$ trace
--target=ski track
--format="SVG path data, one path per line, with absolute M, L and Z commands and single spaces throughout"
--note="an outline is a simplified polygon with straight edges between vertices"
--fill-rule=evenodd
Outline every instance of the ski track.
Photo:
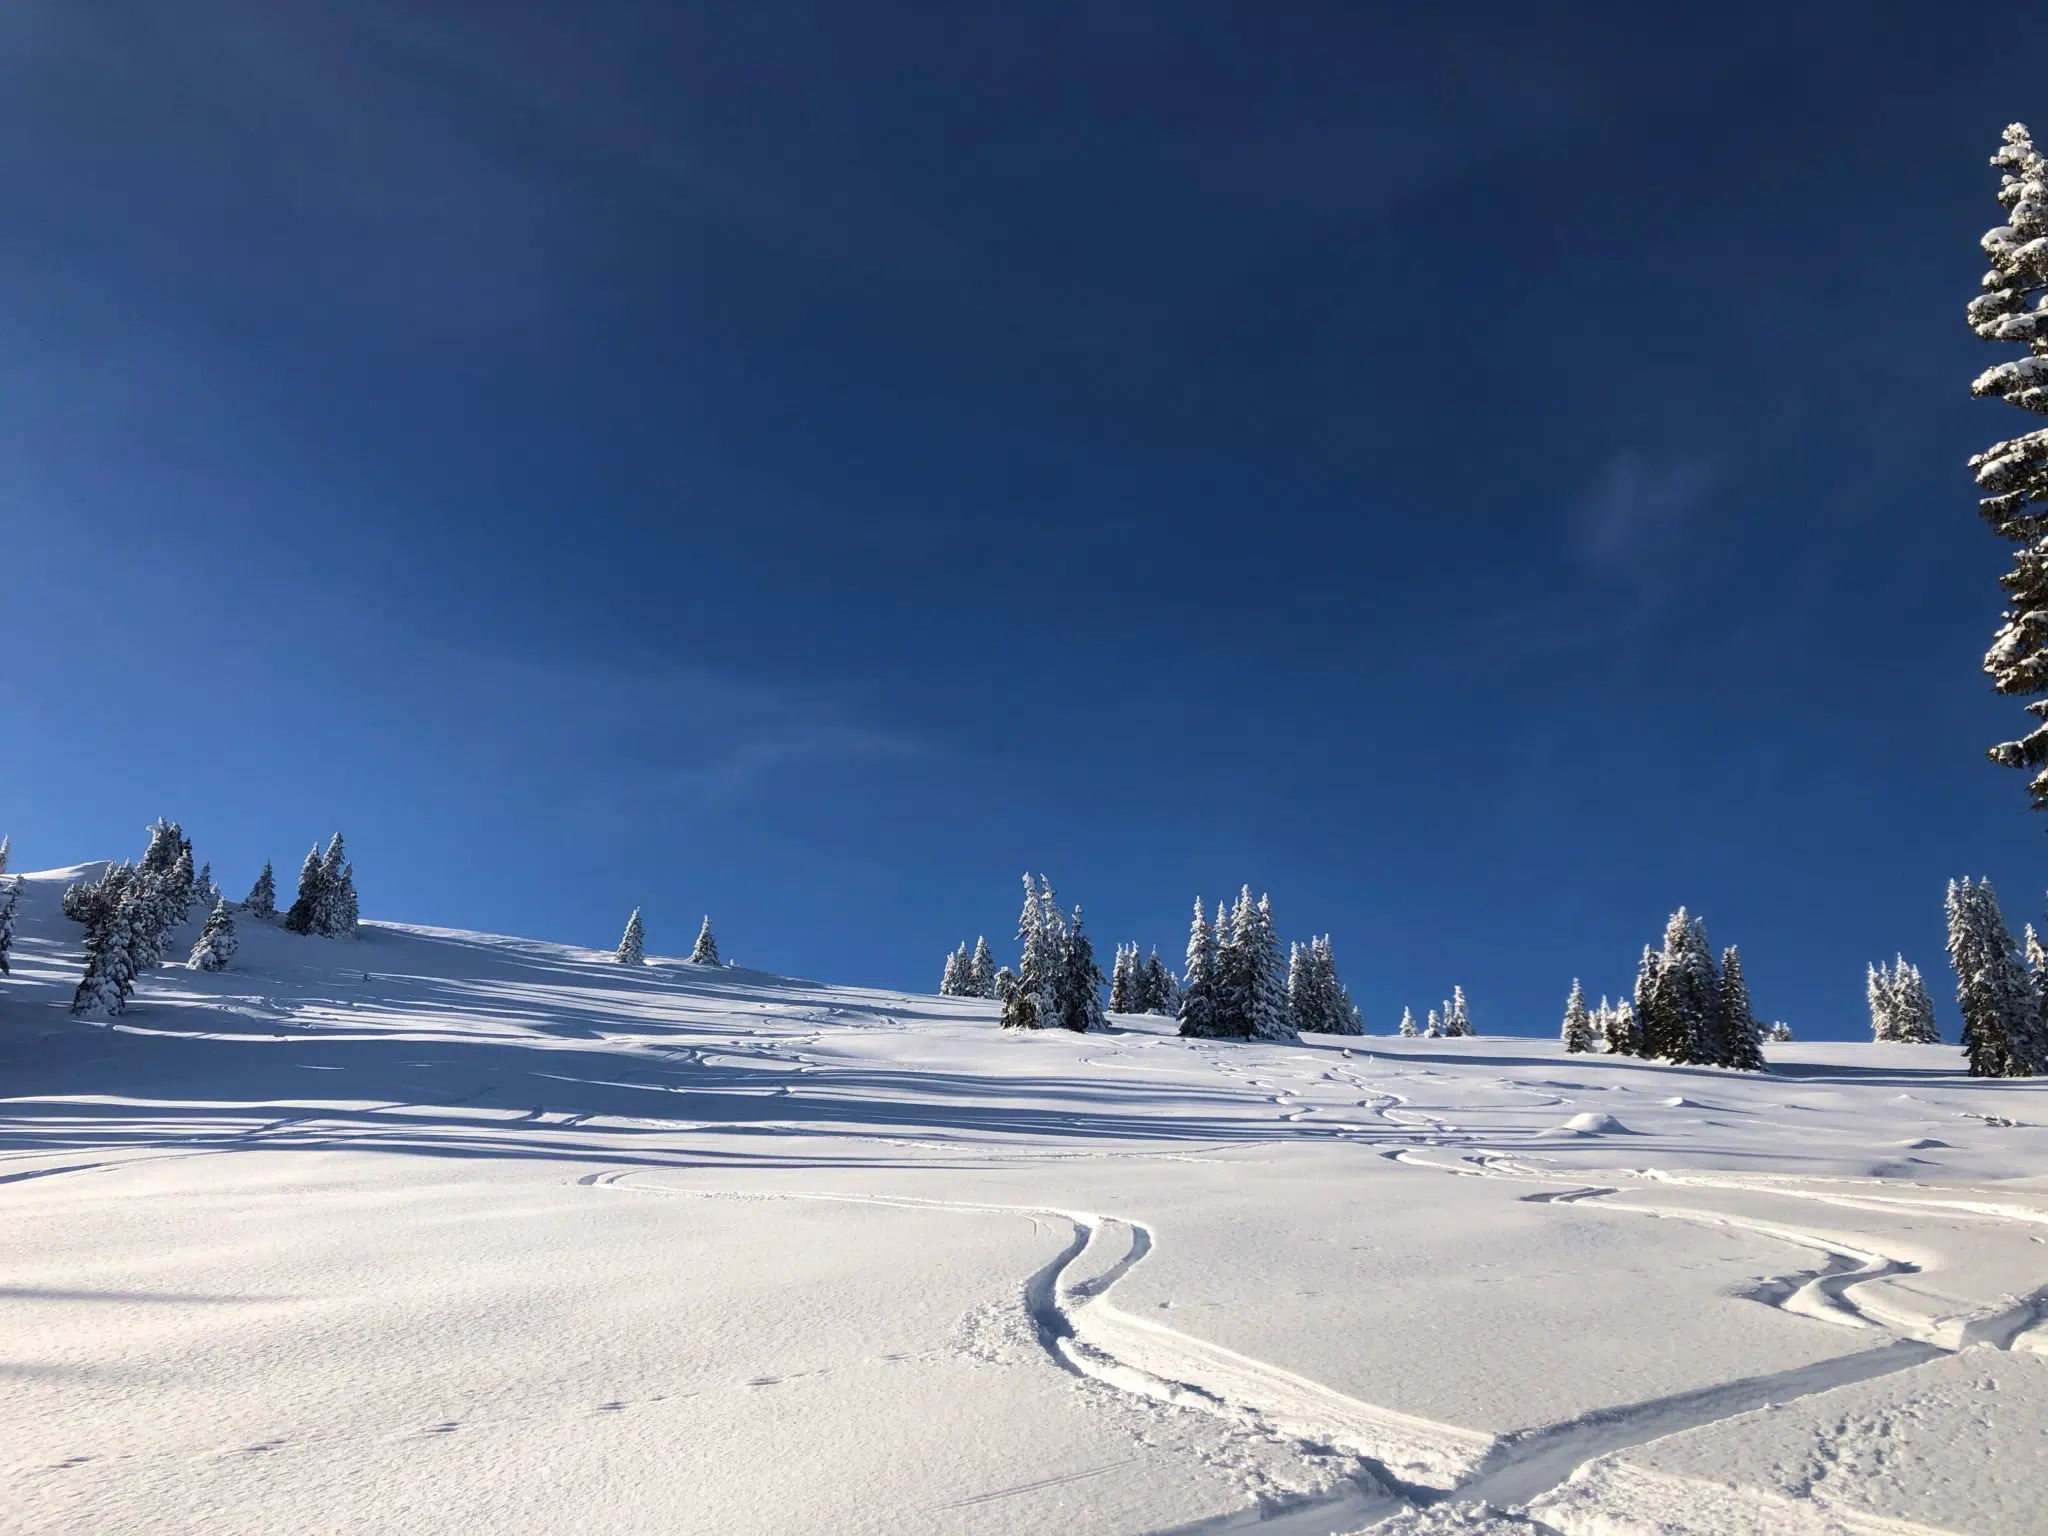
M 1059 1253 L 1024 1281 L 1023 1308 L 1046 1354 L 1061 1368 L 1147 1402 L 1208 1412 L 1252 1436 L 1290 1440 L 1307 1452 L 1345 1451 L 1356 1458 L 1360 1472 L 1343 1490 L 1179 1526 L 1160 1536 L 1256 1529 L 1273 1536 L 1325 1536 L 1336 1530 L 1360 1531 L 1406 1510 L 1444 1504 L 1521 1508 L 1567 1481 L 1580 1466 L 1595 1458 L 1765 1407 L 1913 1368 L 1971 1342 L 2004 1347 L 2043 1315 L 2048 1288 L 1956 1339 L 1924 1335 L 1859 1302 L 1855 1289 L 1897 1274 L 1918 1272 L 1915 1264 L 1803 1229 L 1734 1215 L 1615 1199 L 1617 1187 L 1584 1185 L 1522 1196 L 1532 1203 L 1598 1202 L 1607 1209 L 1751 1232 L 1822 1254 L 1822 1264 L 1752 1298 L 1819 1321 L 1885 1333 L 1886 1343 L 1775 1374 L 1739 1379 L 1659 1399 L 1602 1409 L 1566 1421 L 1498 1436 L 1428 1421 L 1362 1402 L 1296 1374 L 1114 1308 L 1109 1293 L 1155 1246 L 1149 1228 L 1125 1218 L 1059 1208 L 826 1192 L 686 1191 L 634 1182 L 637 1170 L 620 1169 L 581 1176 L 578 1185 L 672 1198 L 812 1200 L 889 1208 L 1023 1216 L 1067 1223 L 1073 1235 Z M 1543 1172 L 1496 1153 L 1471 1153 L 1459 1167 L 1414 1157 L 1404 1148 L 1382 1148 L 1383 1156 L 1465 1177 L 1547 1178 Z M 1980 1202 L 1974 1214 L 2000 1218 Z

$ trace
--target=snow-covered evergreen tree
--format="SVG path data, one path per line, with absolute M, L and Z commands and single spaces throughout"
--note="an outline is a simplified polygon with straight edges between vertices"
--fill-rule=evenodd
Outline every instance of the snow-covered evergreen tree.
M 1215 932 L 1207 918 L 1202 898 L 1195 899 L 1179 1007 L 1180 1033 L 1184 1037 L 1213 1038 L 1219 1034 L 1216 1015 L 1216 952 Z
M 11 838 L 5 835 L 0 835 L 0 875 L 5 875 L 11 856 Z
M 1253 905 L 1247 885 L 1242 891 L 1238 903 L 1227 912 L 1219 901 L 1215 923 L 1216 945 L 1213 987 L 1212 1033 L 1219 1038 L 1242 1038 L 1251 1035 L 1250 1013 L 1252 984 L 1247 945 L 1251 932 Z
M 1002 1004 L 1005 1010 L 1004 1021 L 1008 1023 L 1007 1008 L 1017 992 L 1019 980 L 1017 972 L 1007 966 L 1002 966 L 996 970 L 993 981 L 995 998 Z
M 217 898 L 199 938 L 193 948 L 187 962 L 189 969 L 212 972 L 226 969 L 239 946 L 231 913 L 224 898 Z
M 1768 1039 L 1775 1043 L 1789 1043 L 1795 1038 L 1791 1027 L 1788 1023 L 1780 1022 L 1775 1022 L 1768 1026 L 1766 1033 Z
M 1962 1045 L 1970 1075 L 1984 1077 L 2027 1076 L 2038 1070 L 2039 1017 L 2034 992 L 1988 880 L 1973 882 L 1966 878 L 1950 884 L 1947 901 L 1949 955 L 1958 979 L 1958 1001 L 1963 1018 Z
M 352 862 L 345 862 L 342 868 L 338 888 L 332 899 L 331 916 L 333 926 L 329 936 L 351 938 L 357 935 L 360 918 Z
M 73 912 L 72 893 L 79 893 L 75 909 L 86 925 L 84 973 L 71 1005 L 73 1014 L 119 1016 L 136 981 L 131 920 L 139 904 L 138 895 L 144 883 L 135 870 L 117 863 L 97 882 L 80 882 L 67 891 L 66 912 Z
M 1999 537 L 2016 546 L 2012 569 L 2001 579 L 2008 605 L 1983 665 L 1999 694 L 2035 700 L 2026 709 L 2040 721 L 2025 737 L 1993 747 L 1988 755 L 2005 766 L 2035 770 L 2029 785 L 2035 809 L 2048 809 L 2048 700 L 2038 697 L 2048 691 L 2048 428 L 1995 444 L 1968 462 L 1983 493 L 1979 512 Z M 2048 415 L 2048 167 L 2023 123 L 2009 124 L 1991 164 L 2004 172 L 1997 196 L 2006 221 L 1987 232 L 1980 243 L 1991 264 L 1966 315 L 1981 340 L 2025 345 L 2028 355 L 1993 365 L 1971 383 L 1973 396 L 2000 399 L 2034 415 Z
M 1660 1006 L 1661 959 L 1657 950 L 1646 944 L 1643 949 L 1634 986 L 1633 1011 L 1636 1023 L 1636 1053 L 1646 1057 L 1663 1056 L 1668 1049 L 1682 1048 L 1682 1043 L 1671 1040 L 1670 1023 Z
M 978 998 L 992 999 L 997 997 L 996 981 L 997 969 L 986 936 L 979 936 L 971 957 L 968 980 L 969 990 L 968 995 Z
M 1017 936 L 1021 949 L 1015 987 L 1004 1003 L 1002 1022 L 1005 1027 L 1034 1029 L 1057 1027 L 1061 1017 L 1059 990 L 1062 978 L 1063 925 L 1048 886 L 1042 892 L 1029 873 L 1024 874 L 1024 895 Z
M 1406 1038 L 1415 1038 L 1419 1037 L 1420 1032 L 1415 1022 L 1411 1008 L 1404 1007 L 1398 1030 L 1400 1036 Z
M 1116 948 L 1110 984 L 1111 989 L 1109 1007 L 1111 1013 L 1122 1014 L 1142 1011 L 1137 1005 L 1141 999 L 1132 974 L 1138 965 L 1137 944 L 1119 944 Z
M 316 842 L 302 866 L 295 899 L 284 920 L 285 930 L 298 934 L 311 935 L 321 931 L 318 926 L 326 901 L 321 853 Z
M 1291 947 L 1287 989 L 1288 1002 L 1295 1029 L 1305 1032 L 1359 1035 L 1364 1033 L 1362 1016 L 1336 974 L 1330 937 L 1325 935 Z
M 1905 1043 L 1939 1043 L 1940 1037 L 1931 997 L 1919 970 L 1899 956 L 1891 963 L 1867 967 L 1866 995 L 1871 1011 L 1873 1041 Z M 2037 1000 L 2048 994 L 2048 956 L 2044 956 L 2031 924 L 2027 926 L 2024 944 L 2025 963 Z
M 274 873 L 271 863 L 267 859 L 261 873 L 252 887 L 244 903 L 244 911 L 260 919 L 268 920 L 276 918 Z
M 1594 1047 L 1594 1026 L 1580 982 L 1575 978 L 1567 1000 L 1561 1031 L 1561 1039 L 1568 1054 L 1590 1052 Z
M 1723 950 L 1719 965 L 1719 1021 L 1723 1064 L 1737 1071 L 1767 1071 L 1767 1064 L 1761 1049 L 1762 1029 L 1754 1014 L 1736 945 Z
M 720 962 L 718 947 L 707 913 L 703 918 L 699 933 L 688 962 L 698 965 L 718 966 Z
M 1641 1036 L 1634 1009 L 1628 1000 L 1623 999 L 1608 1009 L 1603 998 L 1604 1015 L 1601 1026 L 1601 1036 L 1606 1052 L 1610 1054 L 1636 1055 L 1641 1053 Z
M 337 831 L 331 837 L 330 842 L 321 859 L 319 888 L 313 909 L 310 932 L 323 937 L 334 937 L 353 932 L 353 926 L 344 924 L 343 908 L 349 898 L 343 891 L 348 862 L 342 834 Z
M 1922 975 L 1915 966 L 1903 961 L 1902 955 L 1895 966 L 1894 994 L 1901 1042 L 1921 1044 L 1942 1043 L 1933 1001 Z
M 1145 964 L 1147 1012 L 1164 1017 L 1178 1017 L 1180 1009 L 1180 990 L 1176 976 L 1153 947 Z
M 1285 961 L 1272 916 L 1270 898 L 1264 894 L 1251 908 L 1243 942 L 1247 987 L 1247 1015 L 1250 1037 L 1264 1039 L 1294 1039 L 1296 1032 L 1288 1004 Z
M 1062 984 L 1060 988 L 1061 1024 L 1077 1033 L 1103 1029 L 1105 1024 L 1101 996 L 1104 979 L 1095 960 L 1091 942 L 1084 929 L 1081 907 L 1077 904 L 1062 946 Z
M 939 995 L 949 997 L 972 995 L 967 989 L 971 959 L 964 941 L 949 953 L 943 966 Z
M 1445 1037 L 1471 1037 L 1473 1033 L 1467 1002 L 1461 986 L 1454 986 L 1452 999 L 1444 1005 L 1442 1024 Z
M 22 881 L 0 875 L 0 974 L 8 974 L 10 970 L 9 956 L 14 938 L 14 926 Z
M 1441 1016 L 1438 1010 L 1432 1009 L 1427 1012 L 1427 1020 L 1423 1033 L 1424 1038 L 1442 1038 L 1445 1033 Z
M 640 909 L 636 907 L 631 913 L 615 955 L 616 963 L 628 965 L 639 965 L 644 963 L 644 926 Z
M 1319 1000 L 1314 994 L 1309 949 L 1297 941 L 1290 944 L 1287 977 L 1287 996 L 1289 1009 L 1295 1028 L 1303 1032 L 1319 1032 L 1320 1023 Z

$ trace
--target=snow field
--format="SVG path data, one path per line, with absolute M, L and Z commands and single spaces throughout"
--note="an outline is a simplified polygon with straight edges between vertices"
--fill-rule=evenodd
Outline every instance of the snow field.
M 1884 1404 L 1963 1429 L 1909 1442 L 1926 1487 L 1996 1486 L 2024 1415 L 1984 1415 L 1936 1369 L 1991 1358 L 2004 1405 L 2028 1402 L 2048 1275 L 2048 1103 L 2030 1082 L 1966 1080 L 1951 1047 L 1773 1045 L 1768 1077 L 1565 1054 L 1549 1039 L 1182 1042 L 1163 1020 L 1116 1019 L 1106 1034 L 1003 1035 L 987 1002 L 855 990 L 492 936 L 368 923 L 356 942 L 301 938 L 249 920 L 232 970 L 151 972 L 113 1028 L 69 1019 L 78 934 L 54 914 L 61 874 L 28 882 L 14 977 L 0 983 L 0 1396 L 6 1508 L 25 1530 L 215 1530 L 1158 1531 L 1717 1530 L 1880 1519 L 1951 1531 L 2040 1529 L 2024 1486 L 1942 1517 L 1868 1469 L 1889 1455 Z M 1809 1462 L 1836 1446 L 1835 1480 L 1792 1477 L 1793 1425 Z M 1713 1485 L 1713 1500 L 1667 1497 L 1675 1479 Z

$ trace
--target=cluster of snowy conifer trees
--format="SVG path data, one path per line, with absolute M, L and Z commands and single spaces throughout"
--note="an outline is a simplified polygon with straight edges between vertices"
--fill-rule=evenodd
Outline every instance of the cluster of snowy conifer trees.
M 141 973 L 163 963 L 169 937 L 187 920 L 195 903 L 210 902 L 224 917 L 224 903 L 210 880 L 210 866 L 195 872 L 190 841 L 177 824 L 160 819 L 149 829 L 150 843 L 137 864 L 115 863 L 97 880 L 76 882 L 63 893 L 61 911 L 86 927 L 84 973 L 73 998 L 72 1013 L 120 1015 Z M 226 954 L 233 953 L 232 922 L 227 919 Z M 215 946 L 221 942 L 221 930 L 215 929 Z
M 634 908 L 614 956 L 619 964 L 643 965 L 645 957 L 645 930 L 640 909 Z M 707 914 L 703 917 L 698 937 L 688 960 L 690 964 L 718 966 L 722 963 L 710 920 Z
M 1941 1042 L 1932 999 L 1918 969 L 1899 956 L 1893 964 L 1868 967 L 1866 993 L 1870 1005 L 1873 1041 L 1928 1044 Z
M 1970 1075 L 1988 1077 L 2032 1076 L 2048 1071 L 2048 957 L 2030 925 L 2027 929 L 2024 960 L 2011 935 L 1989 881 L 1965 879 L 1951 883 L 1947 892 L 1948 950 L 1957 977 L 1963 1048 Z
M 1330 935 L 1291 945 L 1286 997 L 1296 1031 L 1360 1036 L 1365 1033 L 1363 1015 L 1337 976 Z
M 296 897 L 282 925 L 290 932 L 327 937 L 353 937 L 358 930 L 359 916 L 351 863 L 347 861 L 341 833 L 334 833 L 324 855 L 316 842 L 302 865 Z M 251 895 L 249 907 L 253 911 L 260 891 L 274 911 L 274 881 L 268 864 Z
M 1094 958 L 1092 943 L 1084 931 L 1081 907 L 1074 907 L 1071 922 L 1063 916 L 1048 881 L 1041 875 L 1035 886 L 1028 872 L 1024 877 L 1024 900 L 1019 922 L 1020 961 L 1016 973 L 998 970 L 995 981 L 1004 1027 L 1035 1029 L 1061 1027 L 1080 1032 L 1103 1027 L 1104 1017 L 1100 990 L 1105 980 Z
M 1404 1008 L 1398 1031 L 1402 1038 L 1452 1038 L 1471 1037 L 1474 1033 L 1466 999 L 1461 986 L 1454 986 L 1452 998 L 1443 1002 L 1438 1009 L 1428 1010 L 1425 1025 L 1418 1026 L 1410 1008 Z
M 1598 1010 L 1588 1009 L 1581 984 L 1575 979 L 1567 1001 L 1561 1036 L 1568 1052 L 1583 1052 L 1601 1048 L 1612 1054 L 1634 1055 L 1690 1065 L 1712 1065 L 1750 1071 L 1766 1069 L 1760 1046 L 1765 1032 L 1753 1013 L 1737 948 L 1730 946 L 1716 959 L 1708 943 L 1703 921 L 1680 908 L 1668 921 L 1661 951 L 1646 944 L 1640 961 L 1633 1001 L 1610 1006 L 1604 997 Z
M 1195 900 L 1179 1017 L 1181 1035 L 1195 1038 L 1290 1039 L 1299 1033 L 1288 1003 L 1285 972 L 1268 896 L 1253 902 L 1248 884 L 1228 914 L 1219 901 L 1213 925 L 1207 918 L 1200 897 Z
M 1153 949 L 1148 958 L 1140 960 L 1137 942 L 1118 946 L 1111 974 L 1109 1012 L 1121 1014 L 1146 1014 L 1177 1018 L 1180 1010 L 1181 996 L 1178 978 Z
M 971 954 L 964 941 L 948 956 L 943 969 L 940 991 L 941 996 L 993 999 L 998 996 L 997 983 L 998 972 L 986 937 L 979 937 Z

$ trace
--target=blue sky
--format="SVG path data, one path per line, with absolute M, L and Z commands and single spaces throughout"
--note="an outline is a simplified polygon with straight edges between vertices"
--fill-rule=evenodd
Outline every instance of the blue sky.
M 949 946 L 985 931 L 1007 951 L 1023 869 L 1045 870 L 1098 936 L 1180 950 L 1191 898 L 1268 889 L 1290 937 L 1326 930 L 1375 1031 L 1465 985 L 1481 1029 L 1552 1030 L 1571 978 L 1617 993 L 1677 903 L 1742 948 L 1760 1010 L 1817 1037 L 1861 1031 L 1863 966 L 1900 949 L 1935 975 L 1945 879 L 1990 874 L 2015 925 L 2042 909 L 2044 822 L 1981 750 L 2024 722 L 1981 678 L 2004 552 L 1977 521 L 1964 458 L 2018 423 L 1966 390 L 1994 354 L 1965 330 L 2003 123 L 2048 114 L 2037 68 L 2048 25 L 2007 17 L 1997 45 L 1953 9 L 1400 7 L 176 4 L 23 2 L 0 11 L 0 545 L 5 574 L 0 815 L 23 868 L 138 851 L 153 816 L 181 818 L 232 892 L 339 826 L 349 835 L 367 914 L 608 944 L 639 904 L 656 950 L 685 947 L 706 910 L 743 963 L 838 980 L 931 988 Z

